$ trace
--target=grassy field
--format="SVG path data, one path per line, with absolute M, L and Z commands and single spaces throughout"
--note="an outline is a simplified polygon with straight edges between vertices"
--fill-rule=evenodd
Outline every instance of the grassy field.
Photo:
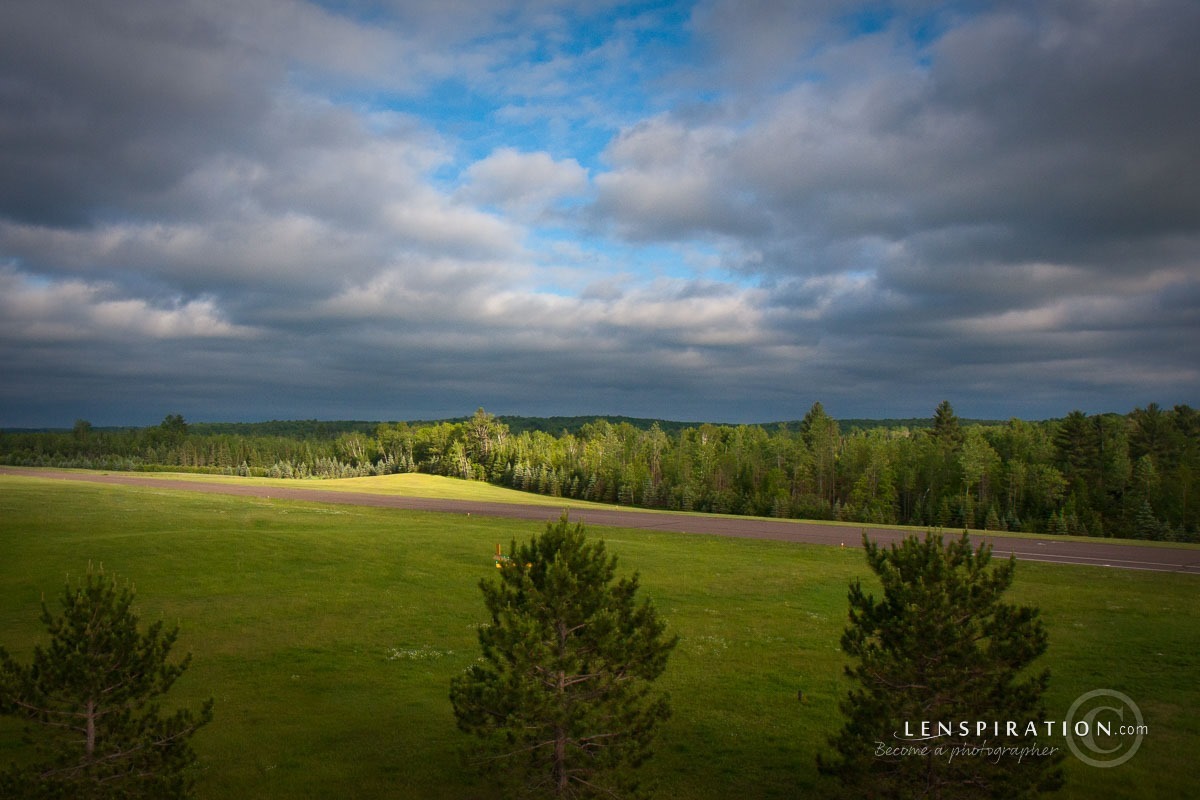
M 419 473 L 403 473 L 370 477 L 339 479 L 283 479 L 188 473 L 153 472 L 145 473 L 109 473 L 132 478 L 161 479 L 191 483 L 270 487 L 322 492 L 368 494 L 540 506 L 556 510 L 598 508 L 653 515 L 661 514 L 749 519 L 746 515 L 718 514 L 662 510 L 550 496 L 517 490 L 483 482 Z M 1200 553 L 1200 544 L 1108 538 L 1103 540 L 1108 545 L 1150 548 L 1192 549 Z M 859 522 L 820 520 L 816 524 L 858 531 L 881 527 L 893 530 L 910 530 L 921 536 L 927 531 L 926 527 L 891 524 L 876 526 Z M 997 538 L 1044 539 L 1045 534 L 973 530 L 971 534 L 978 533 Z M 40 468 L 7 467 L 12 473 L 36 477 L 44 471 Z M 1056 535 L 1055 540 L 1095 542 L 1091 537 Z M 55 471 L 95 475 L 94 470 L 64 469 Z M 773 522 L 786 522 L 771 517 Z
M 247 484 L 285 488 L 300 488 L 334 492 L 350 492 L 417 497 L 551 506 L 561 510 L 564 506 L 614 508 L 618 506 L 518 491 L 480 481 L 465 480 L 420 473 L 406 473 L 369 477 L 338 479 L 288 479 L 228 476 L 188 473 L 145 473 L 152 477 L 168 477 L 174 480 L 241 485 Z
M 142 618 L 180 624 L 179 650 L 194 652 L 193 664 L 172 693 L 172 702 L 195 703 L 212 694 L 217 717 L 194 740 L 203 763 L 201 798 L 352 797 L 495 798 L 487 782 L 461 767 L 461 755 L 471 741 L 453 727 L 448 681 L 476 657 L 475 629 L 485 618 L 477 581 L 490 575 L 493 545 L 538 532 L 526 522 L 82 484 L 0 476 L 0 643 L 24 660 L 41 636 L 39 600 L 58 596 L 67 574 L 78 576 L 92 561 L 135 581 Z M 640 571 L 643 586 L 681 640 L 661 684 L 672 693 L 674 712 L 647 772 L 662 798 L 788 798 L 824 795 L 814 758 L 839 722 L 836 701 L 845 688 L 838 639 L 845 624 L 847 583 L 869 574 L 859 550 L 597 528 L 626 571 Z M 1068 755 L 1066 798 L 1192 796 L 1200 787 L 1184 767 L 1200 747 L 1200 613 L 1196 577 L 1022 563 L 1011 599 L 1039 605 L 1050 632 L 1050 717 L 1061 718 L 1076 696 L 1096 688 L 1118 689 L 1137 701 L 1151 730 L 1134 759 L 1115 769 L 1090 768 Z M 16 727 L 0 724 L 0 764 L 18 743 Z

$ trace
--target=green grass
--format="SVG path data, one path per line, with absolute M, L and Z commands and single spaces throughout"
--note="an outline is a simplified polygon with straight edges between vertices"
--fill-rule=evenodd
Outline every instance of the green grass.
M 248 485 L 336 492 L 349 492 L 385 495 L 530 505 L 543 505 L 560 509 L 567 507 L 619 508 L 615 505 L 537 494 L 503 487 L 481 481 L 467 480 L 420 473 L 408 473 L 369 477 L 337 479 L 295 479 L 248 477 L 192 473 L 150 472 L 136 473 L 103 473 L 145 477 L 149 479 L 168 479 L 182 482 L 233 485 Z M 10 468 L 35 478 L 42 470 L 38 468 Z M 96 470 L 66 469 L 58 471 L 95 475 Z
M 370 494 L 542 506 L 558 510 L 594 508 L 613 509 L 650 515 L 667 513 L 673 515 L 722 517 L 733 519 L 756 518 L 742 515 L 660 510 L 544 495 L 512 489 L 484 482 L 420 473 L 406 473 L 369 477 L 338 479 L 284 479 L 189 473 L 153 472 L 149 473 L 116 473 L 122 475 L 184 482 L 229 485 L 248 485 L 317 491 Z M 892 524 L 876 525 L 869 523 L 826 520 L 802 520 L 807 524 L 847 528 L 856 532 L 877 527 L 893 530 L 908 530 L 923 536 L 928 527 Z M 1193 549 L 1200 553 L 1200 544 L 1133 540 L 1107 537 L 1105 544 L 1152 548 Z M 1048 535 L 1031 533 L 971 530 L 990 537 L 1045 540 Z M 4 469 L 33 478 L 46 471 L 42 468 L 8 467 Z M 1096 542 L 1094 537 L 1057 535 L 1050 537 L 1057 541 Z M 53 471 L 94 475 L 97 471 L 81 469 L 57 469 Z M 956 535 L 961 529 L 947 529 L 946 535 Z M 770 518 L 773 522 L 786 524 L 787 520 Z
M 172 692 L 171 702 L 195 704 L 211 694 L 216 700 L 216 719 L 194 741 L 203 763 L 201 798 L 347 797 L 496 798 L 488 783 L 462 768 L 459 756 L 472 742 L 455 729 L 448 697 L 449 679 L 476 658 L 475 628 L 485 617 L 477 582 L 490 576 L 493 546 L 540 531 L 527 522 L 85 484 L 0 476 L 0 642 L 23 661 L 43 634 L 37 618 L 43 593 L 54 604 L 65 579 L 96 563 L 135 581 L 142 617 L 181 625 L 178 650 L 194 652 L 193 665 Z M 681 640 L 661 684 L 672 693 L 674 713 L 646 770 L 660 797 L 691 798 L 823 796 L 814 757 L 840 723 L 836 703 L 845 688 L 838 639 L 846 622 L 846 584 L 869 574 L 859 550 L 595 528 L 619 558 L 621 571 L 640 571 L 643 587 Z M 1192 795 L 1197 787 L 1182 767 L 1199 748 L 1200 615 L 1195 577 L 1022 562 L 1011 599 L 1040 606 L 1050 633 L 1050 717 L 1061 717 L 1077 695 L 1097 687 L 1121 690 L 1138 701 L 1151 731 L 1133 759 L 1115 770 L 1087 767 L 1068 755 L 1066 797 Z M 19 738 L 16 725 L 0 723 L 0 764 L 7 761 Z

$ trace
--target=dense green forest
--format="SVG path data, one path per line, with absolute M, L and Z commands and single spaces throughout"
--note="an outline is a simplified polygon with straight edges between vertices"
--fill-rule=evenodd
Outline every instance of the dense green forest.
M 129 470 L 180 469 L 230 474 L 292 478 L 347 477 L 417 471 L 485 481 L 543 494 L 657 508 L 768 516 L 1200 542 L 1200 415 L 1185 404 L 1166 410 L 1153 403 L 1124 415 L 1075 412 L 1060 420 L 995 422 L 960 420 L 946 401 L 928 419 L 838 423 L 816 402 L 800 422 L 759 425 L 688 424 L 626 418 L 545 418 L 495 417 L 481 409 L 467 419 L 420 422 L 294 422 L 189 424 L 176 414 L 149 428 L 99 429 L 80 419 L 70 431 L 11 431 L 0 433 L 0 464 Z

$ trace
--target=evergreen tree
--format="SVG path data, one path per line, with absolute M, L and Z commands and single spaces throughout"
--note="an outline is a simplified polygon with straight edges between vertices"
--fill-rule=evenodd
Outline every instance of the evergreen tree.
M 825 412 L 820 402 L 815 402 L 802 420 L 800 428 L 801 437 L 812 456 L 813 477 L 815 481 L 815 493 L 832 506 L 837 502 L 837 456 L 840 443 L 840 432 L 838 423 Z
M 964 435 L 957 416 L 949 400 L 943 400 L 935 409 L 932 432 L 934 437 L 942 446 L 948 450 L 956 449 L 963 441 Z
M 184 440 L 188 433 L 188 425 L 182 415 L 178 414 L 174 414 L 166 416 L 159 426 L 159 431 L 167 441 L 173 444 L 178 444 Z
M 93 426 L 88 420 L 80 418 L 75 421 L 73 429 L 73 435 L 76 441 L 82 444 L 87 443 L 91 436 Z
M 1093 470 L 1098 456 L 1098 443 L 1095 433 L 1095 426 L 1085 413 L 1079 410 L 1073 410 L 1059 424 L 1054 434 L 1054 443 L 1064 470 L 1070 473 L 1078 472 L 1083 473 Z
M 1138 539 L 1159 540 L 1163 538 L 1163 527 L 1155 515 L 1149 502 L 1143 502 L 1135 517 L 1133 537 Z
M 878 753 L 880 743 L 896 746 L 906 724 L 970 721 L 1015 721 L 1040 723 L 1046 717 L 1042 697 L 1048 683 L 1048 672 L 1030 673 L 1027 667 L 1046 650 L 1047 636 L 1036 609 L 1002 603 L 1001 596 L 1011 586 L 1016 560 L 1010 559 L 988 570 L 992 552 L 985 544 L 974 552 L 966 534 L 946 545 L 940 536 L 910 537 L 885 551 L 863 535 L 868 564 L 882 582 L 883 599 L 865 593 L 860 581 L 851 584 L 849 622 L 840 644 L 855 661 L 845 672 L 855 685 L 841 705 L 847 723 L 829 742 L 836 751 L 831 759 L 817 758 L 822 773 L 836 776 L 848 796 L 886 798 L 1029 797 L 1061 786 L 1060 756 L 1024 758 L 948 758 L 934 749 L 976 745 L 1027 746 L 1033 742 L 987 731 L 982 737 L 960 736 L 961 731 L 919 745 L 929 744 L 928 755 Z
M 0 796 L 34 798 L 160 799 L 189 797 L 193 783 L 188 768 L 196 761 L 188 739 L 211 718 L 211 698 L 196 715 L 187 709 L 161 715 L 157 701 L 187 668 L 191 655 L 172 665 L 167 658 L 179 630 L 164 631 L 161 621 L 151 624 L 144 634 L 138 631 L 138 618 L 131 609 L 135 594 L 130 587 L 118 587 L 116 578 L 89 569 L 84 583 L 74 588 L 68 583 L 62 600 L 63 614 L 55 618 L 43 602 L 42 620 L 52 637 L 48 648 L 36 647 L 31 666 L 19 665 L 0 647 L 0 712 L 20 717 L 36 725 L 33 755 L 0 774 Z
M 478 632 L 483 659 L 452 681 L 451 698 L 459 728 L 485 739 L 490 773 L 519 780 L 536 795 L 566 797 L 626 795 L 637 790 L 632 770 L 646 760 L 657 725 L 669 716 L 668 698 L 653 691 L 652 682 L 662 673 L 677 639 L 665 637 L 665 626 L 648 600 L 637 602 L 638 577 L 615 580 L 616 559 L 607 555 L 603 541 L 587 541 L 581 523 L 571 527 L 565 514 L 557 523 L 548 523 L 544 534 L 519 547 L 514 540 L 499 579 L 480 582 L 491 621 Z
M 1004 526 L 995 505 L 991 505 L 988 509 L 985 520 L 985 529 L 991 531 L 1003 530 Z
M 1129 414 L 1130 427 L 1129 444 L 1131 458 L 1135 460 L 1146 455 L 1153 457 L 1157 465 L 1164 465 L 1173 459 L 1177 448 L 1172 446 L 1172 423 L 1169 415 L 1162 410 L 1157 403 L 1151 403 L 1144 409 L 1138 408 Z

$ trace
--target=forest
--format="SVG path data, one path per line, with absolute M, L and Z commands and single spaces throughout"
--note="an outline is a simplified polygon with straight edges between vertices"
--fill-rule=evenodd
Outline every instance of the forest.
M 1077 410 L 1057 420 L 997 422 L 960 420 L 946 400 L 925 420 L 839 423 L 816 402 L 800 421 L 767 425 L 688 424 L 626 418 L 499 418 L 481 409 L 467 419 L 406 422 L 347 422 L 189 423 L 179 414 L 168 415 L 161 424 L 144 428 L 100 429 L 80 419 L 71 430 L 0 431 L 0 464 L 123 470 L 172 470 L 283 478 L 339 478 L 407 472 L 423 472 L 489 482 L 541 494 L 660 509 L 921 526 L 1200 542 L 1200 416 L 1186 404 L 1164 409 L 1153 403 L 1125 414 L 1088 415 Z

